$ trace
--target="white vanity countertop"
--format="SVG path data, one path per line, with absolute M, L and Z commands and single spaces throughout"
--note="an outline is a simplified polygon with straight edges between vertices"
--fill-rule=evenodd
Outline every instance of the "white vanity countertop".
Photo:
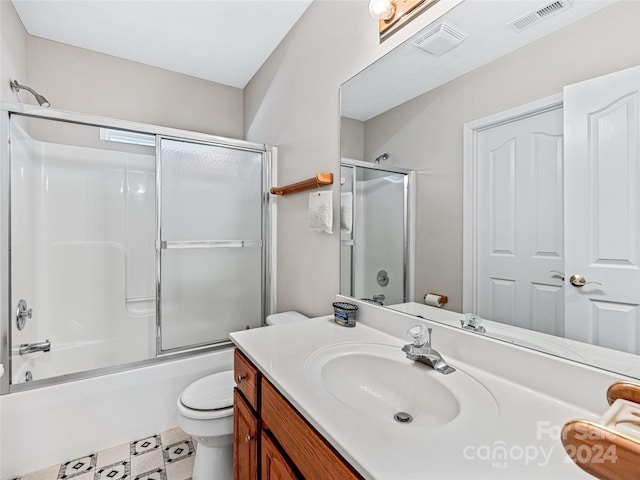
M 440 375 L 443 382 L 453 375 L 469 375 L 482 384 L 496 403 L 493 410 L 465 417 L 462 413 L 450 423 L 429 428 L 397 423 L 390 419 L 376 421 L 359 414 L 326 392 L 320 391 L 308 377 L 309 358 L 318 350 L 345 343 L 358 342 L 374 343 L 397 347 L 399 358 L 405 358 L 400 348 L 406 341 L 359 322 L 354 329 L 335 324 L 329 316 L 297 323 L 235 332 L 229 336 L 239 349 L 248 357 L 299 411 L 365 478 L 383 480 L 436 478 L 441 479 L 569 479 L 592 478 L 577 467 L 565 453 L 559 437 L 561 428 L 567 421 L 578 418 L 597 420 L 598 414 L 459 361 L 433 342 L 447 362 L 460 370 L 445 376 L 425 366 L 425 375 Z M 513 365 L 526 375 L 531 365 Z

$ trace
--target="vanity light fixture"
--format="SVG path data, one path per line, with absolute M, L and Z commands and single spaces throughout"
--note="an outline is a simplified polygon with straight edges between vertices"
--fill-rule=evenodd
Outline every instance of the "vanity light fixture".
M 383 40 L 401 28 L 417 16 L 439 1 L 440 0 L 369 0 L 369 12 L 372 17 L 378 20 L 378 24 L 380 39 Z
M 395 12 L 395 6 L 392 0 L 370 0 L 369 5 L 369 12 L 372 17 L 378 20 L 386 20 L 392 18 Z

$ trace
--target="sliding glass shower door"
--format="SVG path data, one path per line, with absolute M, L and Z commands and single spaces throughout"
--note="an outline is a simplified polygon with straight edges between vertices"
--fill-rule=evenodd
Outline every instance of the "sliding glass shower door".
M 152 364 L 161 354 L 227 347 L 229 332 L 262 325 L 266 308 L 267 262 L 265 239 L 269 229 L 266 190 L 269 181 L 270 151 L 263 145 L 168 129 L 159 134 L 143 125 L 135 131 L 115 120 L 99 126 L 96 119 L 37 117 L 3 110 L 0 115 L 0 296 L 5 307 L 0 326 L 0 362 L 8 372 L 0 381 L 0 394 L 122 370 L 134 364 Z
M 159 145 L 158 183 L 160 187 L 159 206 L 159 235 L 158 264 L 160 280 L 158 314 L 159 321 L 158 352 L 166 352 L 192 346 L 227 341 L 229 332 L 247 327 L 258 327 L 263 319 L 263 153 L 235 147 L 205 144 L 162 138 Z

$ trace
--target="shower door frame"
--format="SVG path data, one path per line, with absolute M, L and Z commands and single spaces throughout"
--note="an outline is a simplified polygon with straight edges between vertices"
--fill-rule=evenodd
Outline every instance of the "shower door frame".
M 161 251 L 170 248 L 167 244 L 172 243 L 182 244 L 182 248 L 217 248 L 221 247 L 238 248 L 255 247 L 254 242 L 249 242 L 245 240 L 231 241 L 198 241 L 168 242 L 162 240 L 162 140 L 176 141 L 207 146 L 226 148 L 242 151 L 266 154 L 265 150 L 261 150 L 245 145 L 186 139 L 173 136 L 157 134 L 156 139 L 156 168 L 155 172 L 156 178 L 156 357 L 176 354 L 182 351 L 213 347 L 219 345 L 226 346 L 230 344 L 230 340 L 216 341 L 190 345 L 186 347 L 178 347 L 163 349 L 162 344 L 162 298 L 161 289 L 162 267 Z M 268 244 L 269 225 L 265 217 L 269 198 L 268 193 L 271 183 L 267 165 L 270 161 L 262 161 L 262 222 L 260 247 L 263 253 L 261 270 L 262 282 L 262 294 L 261 317 L 264 325 L 267 299 L 267 282 L 270 277 L 267 273 L 265 258 Z
M 231 341 L 226 341 L 186 347 L 175 351 L 161 352 L 157 349 L 154 358 L 62 375 L 26 383 L 12 384 L 11 352 L 12 348 L 11 328 L 13 316 L 11 300 L 11 168 L 11 150 L 10 146 L 11 132 L 11 115 L 60 121 L 94 127 L 111 128 L 156 136 L 156 169 L 158 160 L 157 149 L 162 138 L 256 152 L 262 154 L 262 251 L 261 280 L 262 285 L 261 318 L 263 326 L 267 312 L 271 312 L 275 284 L 269 273 L 274 271 L 273 237 L 275 233 L 271 226 L 272 204 L 268 192 L 272 182 L 272 169 L 276 161 L 276 147 L 252 142 L 173 128 L 88 115 L 8 102 L 0 102 L 0 362 L 4 367 L 5 374 L 0 378 L 0 395 L 33 389 L 81 379 L 95 377 L 160 363 L 220 349 L 228 348 L 232 345 Z M 160 319 L 156 314 L 156 346 L 160 340 Z M 156 272 L 156 294 L 159 295 L 160 279 Z M 156 230 L 159 231 L 159 212 L 156 206 Z M 159 255 L 160 244 L 156 244 L 156 255 Z M 160 196 L 160 189 L 155 194 Z M 156 296 L 156 302 L 161 300 Z
M 346 158 L 341 158 L 340 166 L 353 169 L 352 181 L 353 203 L 352 220 L 354 226 L 356 222 L 356 198 L 357 168 L 361 168 L 383 172 L 400 174 L 404 175 L 403 192 L 403 206 L 404 210 L 403 221 L 403 294 L 404 302 L 413 301 L 414 297 L 414 264 L 413 260 L 415 253 L 414 236 L 415 186 L 415 171 L 406 168 L 382 165 L 370 162 Z M 350 288 L 351 296 L 355 298 L 354 292 L 355 288 L 355 264 L 354 260 L 357 247 L 356 229 L 352 227 L 352 239 L 345 244 L 341 239 L 341 245 L 351 245 L 351 270 L 350 277 L 351 283 Z M 342 284 L 339 291 L 342 291 Z

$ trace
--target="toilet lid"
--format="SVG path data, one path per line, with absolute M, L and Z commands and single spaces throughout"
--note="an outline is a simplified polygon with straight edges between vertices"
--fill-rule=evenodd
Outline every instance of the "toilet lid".
M 288 311 L 285 312 L 268 315 L 266 319 L 266 324 L 271 326 L 284 324 L 293 323 L 310 318 L 296 311 Z
M 235 385 L 232 370 L 228 370 L 207 376 L 196 381 L 187 387 L 182 393 L 180 397 L 180 401 L 185 407 L 196 410 L 216 410 L 230 408 L 233 404 L 233 389 Z

